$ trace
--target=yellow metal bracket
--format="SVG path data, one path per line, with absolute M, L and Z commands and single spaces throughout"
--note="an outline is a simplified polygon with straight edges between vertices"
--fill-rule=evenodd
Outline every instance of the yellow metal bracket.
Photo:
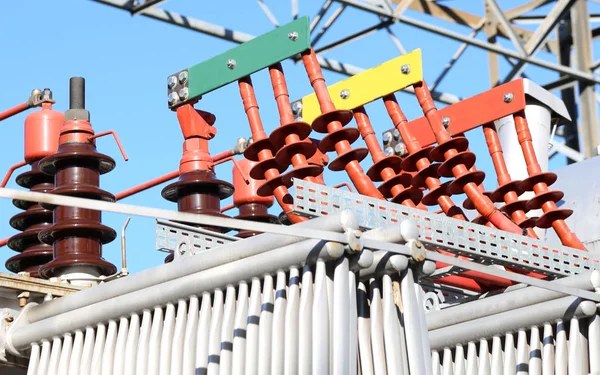
M 401 90 L 423 80 L 421 50 L 417 49 L 409 53 L 398 57 L 329 86 L 328 90 L 335 107 L 339 109 L 351 110 L 376 100 L 384 96 Z M 310 124 L 322 113 L 315 94 L 312 93 L 292 103 L 295 116 Z

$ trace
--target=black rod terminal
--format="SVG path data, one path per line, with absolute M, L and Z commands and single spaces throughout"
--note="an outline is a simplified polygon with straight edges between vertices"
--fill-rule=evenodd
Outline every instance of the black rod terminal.
M 70 77 L 70 109 L 85 109 L 85 79 L 82 77 Z

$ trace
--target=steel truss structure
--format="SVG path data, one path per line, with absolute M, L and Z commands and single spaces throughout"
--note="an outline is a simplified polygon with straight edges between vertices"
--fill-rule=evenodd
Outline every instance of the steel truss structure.
M 565 155 L 569 164 L 598 154 L 598 118 L 596 86 L 600 79 L 595 73 L 600 66 L 600 60 L 593 61 L 592 41 L 600 34 L 600 29 L 591 27 L 598 17 L 593 12 L 597 0 L 522 0 L 520 4 L 510 9 L 501 9 L 499 0 L 484 0 L 485 14 L 479 15 L 450 6 L 445 3 L 426 0 L 325 0 L 315 15 L 311 14 L 311 39 L 322 68 L 346 75 L 354 75 L 365 70 L 349 61 L 340 62 L 326 56 L 331 50 L 376 32 L 387 33 L 402 55 L 406 53 L 401 41 L 391 28 L 398 22 L 462 43 L 438 76 L 430 82 L 434 99 L 445 104 L 455 103 L 461 99 L 458 95 L 435 90 L 450 72 L 469 46 L 489 52 L 489 85 L 481 84 L 473 93 L 479 92 L 522 76 L 526 77 L 527 67 L 535 66 L 557 74 L 556 79 L 543 85 L 547 90 L 560 92 L 574 122 L 558 128 L 555 134 L 562 138 L 550 152 L 551 157 L 559 153 Z M 92 0 L 129 12 L 134 16 L 146 17 L 236 43 L 243 43 L 255 37 L 242 31 L 234 30 L 200 19 L 170 11 L 166 0 Z M 362 30 L 347 30 L 347 35 L 326 45 L 319 43 L 323 37 L 343 15 L 344 10 L 350 8 L 360 11 L 366 17 L 379 16 L 379 22 Z M 256 1 L 275 28 L 280 24 L 265 1 Z M 303 14 L 298 0 L 291 0 L 291 16 L 294 20 Z M 510 71 L 500 73 L 500 58 L 509 63 Z M 465 28 L 465 33 L 450 30 L 455 24 Z M 540 51 L 549 52 L 551 58 L 537 56 Z M 412 16 L 429 15 L 428 21 Z M 484 33 L 487 40 L 478 39 L 479 33 Z M 411 86 L 404 91 L 414 92 Z

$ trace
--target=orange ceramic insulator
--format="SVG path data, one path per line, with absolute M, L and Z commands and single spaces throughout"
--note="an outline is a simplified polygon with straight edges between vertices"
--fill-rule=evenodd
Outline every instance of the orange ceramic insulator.
M 583 250 L 587 250 L 573 232 L 571 232 L 564 220 L 572 214 L 573 210 L 557 208 L 556 203 L 565 195 L 561 192 L 548 190 L 548 186 L 555 182 L 557 177 L 554 173 L 547 172 L 543 173 L 538 162 L 533 145 L 531 135 L 525 116 L 524 111 L 521 111 L 514 115 L 514 120 L 518 138 L 524 157 L 528 171 L 529 177 L 520 183 L 522 191 L 534 191 L 536 196 L 527 203 L 527 209 L 533 210 L 541 208 L 544 213 L 538 220 L 536 225 L 541 228 L 547 228 L 552 227 L 559 237 L 563 245 Z
M 293 169 L 284 175 L 283 179 L 286 186 L 291 186 L 291 178 L 306 179 L 311 182 L 317 182 L 319 181 L 315 178 L 323 173 L 323 167 L 308 163 L 307 159 L 311 158 L 317 150 L 315 145 L 307 138 L 312 129 L 308 123 L 300 121 L 295 121 L 292 113 L 287 86 L 281 64 L 277 63 L 269 68 L 270 76 L 275 99 L 277 104 L 280 120 L 280 126 L 272 132 L 269 138 L 274 148 L 278 150 L 275 156 L 277 163 L 286 167 L 292 165 Z
M 324 152 L 336 151 L 338 156 L 329 165 L 329 169 L 333 171 L 345 170 L 359 193 L 365 195 L 381 199 L 385 198 L 375 186 L 373 182 L 366 176 L 359 163 L 367 156 L 368 152 L 367 148 L 360 148 L 352 149 L 351 145 L 359 136 L 358 132 L 342 128 L 352 120 L 353 116 L 352 111 L 337 110 L 331 100 L 321 69 L 314 51 L 310 50 L 302 54 L 302 60 L 310 82 L 319 103 L 322 114 L 313 121 L 312 127 L 316 132 L 329 134 L 320 142 L 320 148 Z
M 423 81 L 414 85 L 415 93 L 421 107 L 436 138 L 438 145 L 430 152 L 433 160 L 444 162 L 455 178 L 448 186 L 448 191 L 452 194 L 465 193 L 473 203 L 479 213 L 496 227 L 513 233 L 522 234 L 522 229 L 496 208 L 490 199 L 479 191 L 477 186 L 483 182 L 485 175 L 482 171 L 470 172 L 468 168 L 472 167 L 471 160 L 474 164 L 474 155 L 466 151 L 468 147 L 468 140 L 463 137 L 452 138 L 443 126 L 442 121 L 429 91 Z
M 414 208 L 419 204 L 423 196 L 422 191 L 417 188 L 411 186 L 412 177 L 409 173 L 404 173 L 401 166 L 402 160 L 398 155 L 386 156 L 382 150 L 376 136 L 372 124 L 363 106 L 354 110 L 354 117 L 361 135 L 369 150 L 374 163 L 367 172 L 367 176 L 373 181 L 384 181 L 378 188 L 381 193 L 387 198 L 392 198 L 391 201 Z
M 41 110 L 33 112 L 26 117 L 24 125 L 24 147 L 25 161 L 30 164 L 56 152 L 58 145 L 60 129 L 64 121 L 64 113 L 52 109 L 52 103 L 43 103 Z
M 265 133 L 260 116 L 258 105 L 250 77 L 244 77 L 238 81 L 240 94 L 252 133 L 253 143 L 249 145 L 243 155 L 248 159 L 259 162 L 250 171 L 256 173 L 260 170 L 263 177 L 266 181 L 259 189 L 264 189 L 261 195 L 274 195 L 282 209 L 287 213 L 293 210 L 293 200 L 287 189 L 280 173 L 286 169 L 277 163 L 273 155 L 273 146 L 270 140 Z M 307 220 L 307 218 L 296 215 L 287 214 L 292 223 L 295 223 Z

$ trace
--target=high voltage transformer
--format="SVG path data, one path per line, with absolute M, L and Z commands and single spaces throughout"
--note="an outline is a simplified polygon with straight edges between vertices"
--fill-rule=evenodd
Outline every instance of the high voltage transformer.
M 25 158 L 8 172 L 0 192 L 22 211 L 11 218 L 10 225 L 20 232 L 1 243 L 16 252 L 5 265 L 13 274 L 0 274 L 0 368 L 2 374 L 441 374 L 600 374 L 600 260 L 588 235 L 583 242 L 566 222 L 579 222 L 572 207 L 590 205 L 589 195 L 568 196 L 574 189 L 560 188 L 562 175 L 546 171 L 550 130 L 571 121 L 562 101 L 528 79 L 517 79 L 438 110 L 423 77 L 420 49 L 413 51 L 328 87 L 309 39 L 309 20 L 305 16 L 201 63 L 167 76 L 168 108 L 176 114 L 184 139 L 179 170 L 114 195 L 101 188 L 101 176 L 115 169 L 116 160 L 97 151 L 96 138 L 113 134 L 126 161 L 127 157 L 114 131 L 95 132 L 85 105 L 85 79 L 71 77 L 69 108 L 64 114 L 54 110 L 51 90 L 35 90 L 27 102 L 0 114 L 0 121 L 32 107 L 40 107 L 25 119 Z M 131 275 L 125 264 L 125 227 L 122 232 L 123 266 L 119 268 L 102 258 L 102 246 L 115 240 L 118 232 L 102 223 L 101 211 L 156 218 L 156 248 L 168 252 L 164 265 Z M 252 138 L 236 140 L 234 148 L 217 154 L 208 151 L 219 124 L 214 114 L 202 106 L 201 98 L 229 84 L 237 85 Z M 280 125 L 266 130 L 251 76 L 267 69 Z M 177 211 L 125 205 L 118 200 L 173 179 L 160 195 L 177 205 Z M 478 169 L 467 135 L 482 130 L 498 185 L 493 191 L 484 190 L 485 173 Z M 292 57 L 301 62 L 314 92 L 291 100 L 281 62 Z M 408 121 L 394 93 L 411 86 L 424 116 Z M 378 138 L 367 112 L 379 105 L 389 116 L 389 128 Z M 348 189 L 326 185 L 324 169 L 349 175 Z M 231 183 L 216 176 L 214 166 L 232 161 Z M 593 158 L 563 170 L 566 179 L 584 163 L 588 173 L 598 166 Z M 29 169 L 15 177 L 22 190 L 4 188 L 14 170 L 25 166 Z M 545 229 L 556 234 L 557 244 L 542 240 Z M 221 208 L 221 201 L 233 196 L 233 205 Z M 276 200 L 282 211 L 269 213 Z M 351 146 L 361 137 L 367 147 Z M 240 211 L 234 218 L 224 213 L 233 209 Z

